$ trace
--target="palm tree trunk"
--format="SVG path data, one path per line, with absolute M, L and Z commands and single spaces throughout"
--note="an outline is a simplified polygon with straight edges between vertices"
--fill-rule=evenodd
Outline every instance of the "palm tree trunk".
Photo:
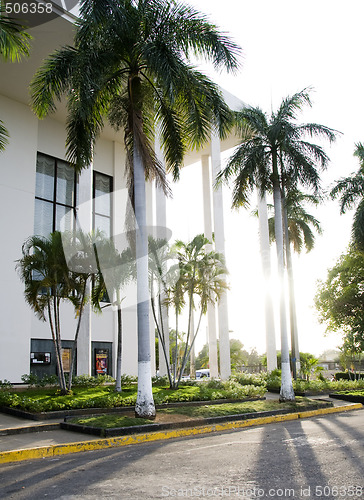
M 115 388 L 116 392 L 121 392 L 121 379 L 122 357 L 122 314 L 121 307 L 120 294 L 117 290 L 117 325 L 118 329 L 117 346 L 117 354 L 116 377 L 116 386 Z
M 67 386 L 68 391 L 70 391 L 72 386 L 72 380 L 76 357 L 77 345 L 80 328 L 82 317 L 85 302 L 87 282 L 87 278 L 84 283 L 84 287 L 83 289 L 80 307 L 79 315 L 76 329 L 74 341 L 72 351 L 72 355 L 68 384 L 68 388 Z
M 196 332 L 193 332 L 193 334 L 191 337 L 191 342 L 189 350 L 187 352 L 187 357 L 186 355 L 182 364 L 181 369 L 178 380 L 176 386 L 177 389 L 181 380 L 183 371 L 184 371 L 187 361 L 188 357 L 190 354 L 190 352 L 194 345 L 195 340 L 197 336 L 201 323 L 203 313 L 202 312 L 202 308 L 201 310 L 197 327 Z
M 48 299 L 48 314 L 51 332 L 54 345 L 56 354 L 56 362 L 58 374 L 59 383 L 61 391 L 65 391 L 65 387 L 62 384 L 62 379 L 60 375 L 61 373 L 61 353 L 59 352 L 59 348 L 56 336 L 53 319 L 52 320 L 52 315 L 50 302 Z
M 282 206 L 284 226 L 285 247 L 286 253 L 286 260 L 288 280 L 289 305 L 290 321 L 291 345 L 291 353 L 293 373 L 294 379 L 297 379 L 297 375 L 300 371 L 300 360 L 298 340 L 298 332 L 296 311 L 296 307 L 294 287 L 294 282 L 292 260 L 288 229 L 288 219 L 284 192 L 282 195 Z
M 65 377 L 63 366 L 62 353 L 61 339 L 60 326 L 60 319 L 59 300 L 56 295 L 56 291 L 54 289 L 53 303 L 54 301 L 54 324 L 56 344 L 56 351 L 58 358 L 59 374 L 59 378 L 61 390 L 62 395 L 67 393 Z
M 152 295 L 151 303 L 153 315 L 158 334 L 159 342 L 161 349 L 159 349 L 160 355 L 164 357 L 167 369 L 167 373 L 171 390 L 173 387 L 173 383 L 171 374 L 169 354 L 169 344 L 167 349 L 163 329 L 163 321 L 159 325 L 155 308 L 155 302 Z M 160 305 L 161 308 L 161 304 Z
M 175 388 L 176 387 L 177 373 L 178 350 L 178 318 L 179 316 L 177 308 L 176 310 L 176 318 L 175 337 L 175 344 L 174 357 L 173 376 L 173 388 Z
M 149 328 L 149 291 L 148 268 L 148 239 L 146 227 L 146 203 L 145 180 L 145 174 L 137 137 L 134 133 L 134 153 L 133 157 L 134 185 L 135 215 L 137 227 L 136 230 L 136 257 L 137 279 L 137 311 L 138 333 L 138 391 L 135 409 L 135 416 L 143 418 L 155 418 L 155 408 L 152 391 L 151 370 L 150 335 Z
M 191 337 L 190 348 L 190 376 L 191 380 L 196 378 L 195 357 L 195 345 L 193 341 L 193 337 Z M 194 320 L 194 313 L 192 310 L 191 320 L 190 318 L 191 324 L 191 331 L 193 332 L 195 331 Z
M 262 197 L 258 186 L 258 208 L 259 224 L 260 246 L 262 266 L 265 283 L 265 311 L 266 333 L 267 365 L 268 373 L 277 368 L 277 358 L 273 306 L 271 292 L 270 294 L 269 283 L 271 275 L 270 244 L 269 239 L 268 216 L 266 199 L 265 194 Z
M 287 330 L 286 309 L 284 289 L 284 256 L 283 233 L 282 207 L 281 200 L 281 192 L 277 167 L 277 157 L 273 154 L 273 173 L 274 177 L 273 186 L 274 210 L 275 230 L 278 266 L 278 271 L 280 286 L 280 319 L 281 341 L 281 380 L 280 401 L 294 401 L 295 397 L 292 382 L 290 367 L 289 351 Z

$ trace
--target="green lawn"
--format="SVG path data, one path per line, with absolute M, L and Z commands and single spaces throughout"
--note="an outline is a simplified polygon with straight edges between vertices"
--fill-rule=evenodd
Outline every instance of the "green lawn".
M 301 410 L 313 405 L 322 407 L 325 403 L 316 401 L 301 397 L 297 397 L 295 403 L 280 403 L 277 401 L 265 401 L 267 400 L 238 403 L 231 403 L 211 405 L 191 406 L 183 406 L 172 408 L 165 408 L 157 410 L 157 415 L 161 414 L 166 415 L 183 415 L 196 418 L 205 418 L 232 415 L 252 413 L 282 409 L 290 409 L 293 411 Z M 71 423 L 93 427 L 108 428 L 115 428 L 136 425 L 142 425 L 145 423 L 153 423 L 153 421 L 136 418 L 132 418 L 121 415 L 113 414 L 103 414 L 105 415 L 77 417 L 67 421 Z

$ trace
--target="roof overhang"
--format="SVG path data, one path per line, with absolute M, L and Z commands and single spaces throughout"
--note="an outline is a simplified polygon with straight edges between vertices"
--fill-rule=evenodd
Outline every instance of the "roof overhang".
M 71 15 L 64 15 L 44 24 L 30 29 L 29 32 L 33 38 L 31 42 L 31 57 L 23 59 L 20 63 L 0 63 L 0 94 L 23 104 L 30 105 L 29 85 L 35 73 L 46 57 L 60 47 L 73 44 L 75 29 L 74 21 L 75 17 Z M 210 154 L 210 145 L 206 143 L 206 146 L 198 150 L 191 150 L 185 157 L 184 164 L 187 165 L 200 161 L 201 155 Z M 247 104 L 225 90 L 221 89 L 224 98 L 229 107 L 234 110 L 240 109 Z M 57 110 L 51 117 L 65 125 L 67 116 L 67 110 L 64 102 L 57 104 Z M 119 133 L 109 126 L 105 126 L 101 134 L 102 138 L 115 141 L 122 142 Z M 233 147 L 238 144 L 238 139 L 233 132 L 227 138 L 221 141 L 221 150 L 224 151 Z

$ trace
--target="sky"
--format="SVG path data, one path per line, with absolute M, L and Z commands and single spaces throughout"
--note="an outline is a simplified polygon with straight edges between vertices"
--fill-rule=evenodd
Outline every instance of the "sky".
M 236 76 L 213 72 L 211 66 L 201 65 L 201 69 L 206 72 L 221 86 L 248 104 L 260 107 L 269 114 L 278 107 L 282 99 L 307 87 L 311 87 L 312 108 L 305 108 L 298 121 L 319 123 L 343 132 L 334 145 L 325 145 L 325 149 L 331 160 L 328 170 L 322 174 L 322 186 L 329 190 L 334 181 L 355 171 L 359 165 L 353 155 L 356 142 L 364 141 L 363 119 L 364 113 L 362 58 L 362 21 L 364 14 L 364 3 L 360 0 L 352 0 L 345 4 L 335 0 L 275 0 L 189 0 L 189 4 L 194 6 L 243 48 L 242 66 Z M 229 300 L 229 326 L 232 338 L 239 338 L 246 349 L 256 347 L 259 353 L 265 352 L 265 337 L 263 291 L 258 234 L 258 222 L 248 210 L 231 211 L 231 193 L 228 188 L 224 188 L 226 255 L 230 283 Z M 336 348 L 341 342 L 340 334 L 325 335 L 325 326 L 319 323 L 313 302 L 318 280 L 325 280 L 328 268 L 332 267 L 348 246 L 353 212 L 340 217 L 338 201 L 328 201 L 317 209 L 310 207 L 310 211 L 321 223 L 323 235 L 317 236 L 315 248 L 309 253 L 294 258 L 294 266 L 300 350 L 318 355 L 326 349 Z M 181 181 L 173 186 L 173 200 L 168 202 L 167 223 L 176 238 L 189 239 L 203 231 L 201 170 L 198 164 L 182 169 Z M 197 340 L 197 350 L 202 346 L 206 338 L 203 330 Z M 276 265 L 275 253 L 272 248 L 272 266 Z M 275 286 L 274 277 L 271 286 L 274 295 Z M 277 348 L 280 343 L 277 324 Z M 230 155 L 223 154 L 223 162 Z M 252 211 L 256 200 L 252 199 Z

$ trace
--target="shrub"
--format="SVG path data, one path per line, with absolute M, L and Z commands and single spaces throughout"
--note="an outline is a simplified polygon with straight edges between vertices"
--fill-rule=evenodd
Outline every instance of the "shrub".
M 267 376 L 266 373 L 257 374 L 239 373 L 241 374 L 236 374 L 231 377 L 231 379 L 236 381 L 241 385 L 249 385 L 265 387 L 266 385 Z
M 137 383 L 139 377 L 123 374 L 121 376 L 121 385 L 124 386 L 129 386 L 129 385 Z
M 226 383 L 218 379 L 215 379 L 213 378 L 205 382 L 205 387 L 209 388 L 210 389 L 224 389 L 226 384 Z
M 335 380 L 355 380 L 364 379 L 364 373 L 350 373 L 350 375 L 348 371 L 344 372 L 336 372 L 334 376 Z
M 268 374 L 266 379 L 267 389 L 270 390 L 279 390 L 281 385 L 281 371 L 282 370 L 276 369 L 269 373 Z
M 0 380 L 0 391 L 7 391 L 12 388 L 12 383 L 9 381 L 5 379 L 3 380 L 5 381 Z
M 99 375 L 95 376 L 83 375 L 73 376 L 73 385 L 81 387 L 98 387 L 106 384 L 107 383 L 115 383 L 115 379 L 109 375 Z
M 169 380 L 167 376 L 155 376 L 157 377 L 152 377 L 152 385 L 155 386 L 168 386 L 169 384 Z
M 36 385 L 39 381 L 39 379 L 37 375 L 33 374 L 25 374 L 21 376 L 21 380 L 26 384 L 30 386 L 36 386 Z

